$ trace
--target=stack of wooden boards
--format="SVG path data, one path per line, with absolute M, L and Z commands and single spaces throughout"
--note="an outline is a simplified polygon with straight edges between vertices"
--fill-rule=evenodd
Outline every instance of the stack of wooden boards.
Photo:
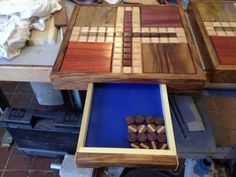
M 51 77 L 54 86 L 59 89 L 87 89 L 88 82 L 149 82 L 166 83 L 168 87 L 176 89 L 197 89 L 202 88 L 205 80 L 205 76 L 201 68 L 198 54 L 192 38 L 188 24 L 182 8 L 174 6 L 158 6 L 153 5 L 149 6 L 131 6 L 127 7 L 119 6 L 107 7 L 109 6 L 77 6 L 74 11 L 68 30 L 53 70 Z
M 188 11 L 193 28 L 200 50 L 205 69 L 209 75 L 210 82 L 225 83 L 236 83 L 236 12 L 236 2 L 219 1 L 217 2 L 214 1 L 206 2 L 191 3 Z

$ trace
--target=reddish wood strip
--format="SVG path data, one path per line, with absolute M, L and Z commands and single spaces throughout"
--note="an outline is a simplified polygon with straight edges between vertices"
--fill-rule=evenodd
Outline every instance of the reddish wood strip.
M 99 50 L 103 49 L 101 50 L 111 50 L 112 48 L 112 43 L 105 43 L 89 42 L 90 43 L 86 42 L 69 42 L 68 47 L 69 48 L 85 49 Z M 96 46 L 99 45 L 99 47 Z M 90 44 L 92 45 L 87 45 Z
M 141 26 L 144 27 L 182 27 L 182 24 L 178 11 L 176 7 L 171 7 L 165 8 L 167 7 L 141 7 Z
M 66 57 L 75 57 L 73 56 L 77 57 L 76 56 L 80 57 L 84 57 L 88 56 L 89 53 L 89 57 L 100 57 L 109 58 L 111 55 L 111 51 L 107 50 L 102 51 L 100 50 L 92 50 L 88 48 L 89 49 L 74 49 L 68 48 L 66 53 L 65 56 Z
M 68 58 L 64 58 L 64 61 L 62 66 L 61 71 L 68 71 L 72 72 L 87 73 L 105 73 L 110 72 L 111 65 L 111 61 L 103 60 L 103 58 L 97 59 L 97 61 L 93 61 L 89 60 L 85 62 L 80 60 L 75 61 Z
M 111 68 L 112 45 L 112 43 L 92 43 L 74 42 L 70 42 L 65 54 L 65 56 L 62 64 L 61 71 L 80 72 L 85 73 L 110 72 Z
M 211 40 L 215 49 L 220 62 L 224 65 L 236 65 L 236 37 L 220 36 L 210 36 Z

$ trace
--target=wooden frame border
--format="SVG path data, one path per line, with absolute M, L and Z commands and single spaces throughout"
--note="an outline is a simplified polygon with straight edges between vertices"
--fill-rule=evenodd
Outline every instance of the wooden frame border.
M 200 59 L 198 55 L 196 47 L 193 41 L 194 41 L 183 9 L 181 6 L 176 6 L 180 15 L 186 35 L 188 42 L 194 65 L 196 72 L 195 74 L 172 74 L 154 73 L 130 74 L 100 73 L 88 73 L 66 72 L 61 72 L 60 69 L 63 62 L 63 58 L 66 51 L 67 46 L 73 26 L 76 20 L 77 15 L 79 11 L 79 6 L 76 6 L 72 15 L 72 17 L 68 26 L 66 33 L 67 34 L 63 40 L 60 50 L 51 73 L 51 78 L 53 86 L 57 89 L 76 89 L 87 90 L 88 83 L 92 82 L 96 83 L 117 82 L 124 82 L 147 83 L 158 83 L 167 84 L 168 88 L 179 91 L 186 90 L 197 90 L 202 89 L 206 80 L 206 76 L 201 67 Z M 143 5 L 135 5 L 135 6 L 139 7 Z M 152 5 L 144 5 L 147 6 L 154 6 Z M 134 5 L 129 5 L 133 7 Z M 117 5 L 114 6 L 117 7 Z
M 78 166 L 95 167 L 112 166 L 116 166 L 121 164 L 124 166 L 154 166 L 163 168 L 174 169 L 178 166 L 178 161 L 177 156 L 174 136 L 171 117 L 170 112 L 168 99 L 166 86 L 161 84 L 160 87 L 163 116 L 165 121 L 167 138 L 167 142 L 169 149 L 165 150 L 142 149 L 120 148 L 103 148 L 85 147 L 88 126 L 89 124 L 90 111 L 91 109 L 94 85 L 90 83 L 88 88 L 84 110 L 80 132 L 77 148 L 76 157 L 76 162 Z M 109 159 L 103 158 L 107 156 L 111 157 Z M 138 157 L 141 156 L 141 158 Z
M 197 3 L 235 3 L 235 1 L 219 1 L 215 2 L 211 1 L 203 1 L 205 2 L 199 1 L 190 1 L 190 3 L 188 9 L 188 14 L 195 38 L 197 42 L 197 44 L 200 50 L 202 61 L 204 69 L 208 72 L 208 75 L 210 82 L 229 83 L 233 82 L 234 84 L 236 81 L 236 65 L 225 65 L 221 64 L 212 43 L 209 35 L 208 34 L 197 6 Z

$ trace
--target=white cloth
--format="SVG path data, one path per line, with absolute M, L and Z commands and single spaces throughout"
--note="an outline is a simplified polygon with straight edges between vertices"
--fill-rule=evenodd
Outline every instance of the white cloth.
M 0 0 L 0 58 L 4 58 L 11 59 L 15 57 L 20 54 L 21 48 L 25 46 L 26 41 L 30 38 L 30 29 L 35 28 L 38 30 L 43 31 L 45 28 L 45 20 L 49 18 L 51 14 L 62 9 L 61 5 L 55 0 Z

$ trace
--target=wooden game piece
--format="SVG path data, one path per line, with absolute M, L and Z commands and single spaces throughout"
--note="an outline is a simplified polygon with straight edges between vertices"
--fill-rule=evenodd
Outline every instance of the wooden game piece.
M 157 137 L 158 136 L 154 133 L 148 133 L 147 136 L 148 140 L 151 141 L 156 141 Z
M 138 141 L 141 142 L 145 142 L 147 139 L 147 137 L 145 133 L 139 133 L 138 136 Z
M 146 131 L 146 127 L 143 123 L 142 125 L 139 125 L 138 128 L 138 133 L 145 133 Z
M 148 116 L 145 118 L 145 122 L 148 124 L 152 124 L 156 121 L 155 120 L 152 116 Z
M 213 26 L 206 26 L 206 30 L 209 31 L 214 31 L 215 30 Z M 178 36 L 178 35 L 177 34 L 177 36 Z
M 127 115 L 126 120 L 127 125 L 133 124 L 135 121 L 134 117 L 132 116 L 128 116 Z
M 147 127 L 147 131 L 150 133 L 154 133 L 156 130 L 156 126 L 153 124 L 148 124 Z
M 162 143 L 167 142 L 166 134 L 158 134 L 157 137 L 158 142 Z
M 166 143 L 162 144 L 163 145 L 159 148 L 161 149 L 162 149 L 162 150 L 167 148 L 167 144 Z
M 131 143 L 130 147 L 131 145 L 131 148 L 139 149 L 139 147 L 137 143 Z
M 123 67 L 123 73 L 128 73 L 126 74 L 132 73 L 132 67 Z
M 136 133 L 137 131 L 137 127 L 134 125 L 129 125 L 128 128 L 128 132 L 131 133 Z
M 149 146 L 144 143 L 140 143 L 140 147 L 144 148 L 145 149 L 149 149 Z
M 158 125 L 164 125 L 164 121 L 163 118 L 157 117 L 155 119 L 155 124 Z
M 103 36 L 98 36 L 97 38 L 97 42 L 105 42 L 105 37 Z
M 110 33 L 108 32 L 113 33 L 114 31 L 114 27 L 107 27 L 107 33 Z
M 176 33 L 184 33 L 184 29 L 181 27 L 182 28 L 177 27 L 179 28 L 175 28 Z
M 160 133 L 166 128 L 162 125 L 160 125 L 156 127 L 157 134 L 158 133 Z
M 155 141 L 151 141 L 152 150 L 153 149 L 157 149 L 156 142 Z
M 135 122 L 138 124 L 140 124 L 144 123 L 144 117 L 139 115 L 135 117 Z
M 137 141 L 137 135 L 133 133 L 129 133 L 128 136 L 128 140 L 131 144 L 132 143 Z

